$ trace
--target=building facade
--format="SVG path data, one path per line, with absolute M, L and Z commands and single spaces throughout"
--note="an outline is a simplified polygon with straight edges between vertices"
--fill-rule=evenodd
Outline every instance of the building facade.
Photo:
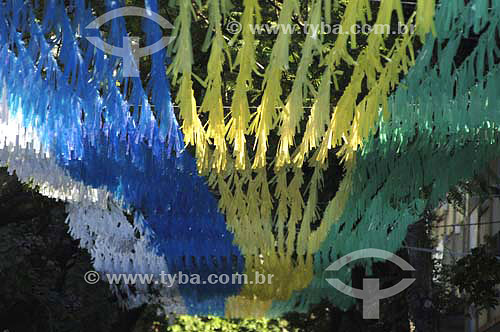
M 438 209 L 437 213 L 439 217 L 433 226 L 433 237 L 437 239 L 436 258 L 442 258 L 444 264 L 449 264 L 468 254 L 472 249 L 491 241 L 496 243 L 497 256 L 500 256 L 500 196 L 497 192 L 500 187 L 497 174 L 500 175 L 500 162 L 495 162 L 490 168 L 488 174 L 481 177 L 488 186 L 489 195 L 481 197 L 466 193 L 464 204 L 460 207 L 450 204 L 445 204 Z M 476 313 L 471 308 L 470 313 L 471 318 L 465 318 L 465 332 L 500 332 L 500 305 L 494 309 Z

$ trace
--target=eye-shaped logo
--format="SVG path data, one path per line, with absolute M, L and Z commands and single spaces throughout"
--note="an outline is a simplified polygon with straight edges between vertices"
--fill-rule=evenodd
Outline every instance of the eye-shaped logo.
M 363 300 L 363 319 L 379 319 L 379 300 L 394 296 L 402 292 L 414 282 L 415 278 L 407 278 L 403 279 L 397 284 L 391 287 L 384 289 L 380 289 L 379 279 L 373 278 L 365 278 L 363 281 L 363 289 L 358 289 L 350 287 L 338 279 L 326 279 L 328 283 L 341 292 L 351 297 Z M 404 271 L 415 271 L 415 269 L 407 262 L 398 256 L 383 250 L 370 248 L 353 252 L 340 258 L 329 266 L 325 271 L 338 271 L 344 266 L 352 261 L 365 258 L 377 258 L 390 261 L 397 265 Z
M 174 37 L 163 37 L 159 40 L 151 45 L 139 48 L 139 37 L 123 37 L 123 47 L 118 47 L 107 43 L 99 37 L 87 36 L 85 37 L 95 46 L 106 53 L 123 58 L 123 77 L 139 77 L 138 64 L 141 57 L 151 55 L 161 50 L 174 40 Z M 129 6 L 112 10 L 100 16 L 86 26 L 86 29 L 98 29 L 107 22 L 115 18 L 129 16 L 140 16 L 154 21 L 164 29 L 173 29 L 174 27 L 170 22 L 163 17 L 153 11 L 138 7 Z

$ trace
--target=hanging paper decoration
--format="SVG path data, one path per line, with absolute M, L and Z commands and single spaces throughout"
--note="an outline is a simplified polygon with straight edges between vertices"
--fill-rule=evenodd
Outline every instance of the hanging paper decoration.
M 281 82 L 289 69 L 291 34 L 284 28 L 277 34 L 260 87 L 256 87 L 258 39 L 251 26 L 261 22 L 259 0 L 242 0 L 241 35 L 227 41 L 222 27 L 232 8 L 229 0 L 206 0 L 209 26 L 203 49 L 208 52 L 208 63 L 201 103 L 198 107 L 193 86 L 192 1 L 171 1 L 178 10 L 171 49 L 173 59 L 167 70 L 166 49 L 151 55 L 150 71 L 141 77 L 124 77 L 123 59 L 103 53 L 83 37 L 89 33 L 123 49 L 128 34 L 123 16 L 109 21 L 103 31 L 83 31 L 95 18 L 95 11 L 82 0 L 47 0 L 43 9 L 29 2 L 10 0 L 0 4 L 0 162 L 43 194 L 67 202 L 69 232 L 91 253 L 95 269 L 104 273 L 198 273 L 205 281 L 210 274 L 247 273 L 248 284 L 175 284 L 172 288 L 157 285 L 113 286 L 116 295 L 130 308 L 146 302 L 160 302 L 171 312 L 236 316 L 277 316 L 289 311 L 304 311 L 325 298 L 345 309 L 356 301 L 339 293 L 325 281 L 335 276 L 349 285 L 350 271 L 324 272 L 336 258 L 356 250 L 373 247 L 394 252 L 400 248 L 408 225 L 417 221 L 424 210 L 433 208 L 454 183 L 473 176 L 499 154 L 499 106 L 495 92 L 500 83 L 500 70 L 494 61 L 500 54 L 494 38 L 500 22 L 500 5 L 481 1 L 440 3 L 435 17 L 435 0 L 419 0 L 406 25 L 416 24 L 415 35 L 409 30 L 386 45 L 388 32 L 370 32 L 364 42 L 349 28 L 358 23 L 390 24 L 393 13 L 401 23 L 405 20 L 401 0 L 381 1 L 373 18 L 370 0 L 347 1 L 341 21 L 342 32 L 330 46 L 314 28 L 307 31 L 290 93 L 284 97 Z M 325 208 L 318 208 L 333 148 L 344 161 L 345 174 L 338 191 Z M 311 0 L 308 10 L 308 25 L 331 22 L 331 11 L 340 9 L 338 1 Z M 223 106 L 223 69 L 228 66 L 238 70 L 229 110 Z M 289 26 L 300 12 L 300 1 L 283 0 L 277 24 Z M 477 35 L 477 45 L 461 64 L 453 62 L 462 39 Z M 148 44 L 162 38 L 161 28 L 146 18 L 142 26 Z M 352 68 L 351 78 L 338 99 L 331 92 L 339 90 L 340 67 Z M 172 107 L 168 74 L 175 87 L 182 134 Z M 311 67 L 319 61 L 322 74 L 318 86 L 311 83 Z M 273 275 L 272 282 L 259 283 L 254 272 Z M 124 6 L 116 1 L 104 1 L 105 12 Z M 158 12 L 156 0 L 144 1 L 148 12 Z M 262 89 L 255 105 L 250 99 L 250 89 Z M 232 60 L 228 45 L 239 45 L 237 56 Z M 194 146 L 195 159 L 184 151 L 184 144 Z M 413 48 L 418 37 L 424 45 L 417 55 Z M 221 195 L 218 204 L 205 181 Z M 372 262 L 363 262 L 368 271 Z
M 238 250 L 232 243 L 233 236 L 226 228 L 223 216 L 218 212 L 216 200 L 197 173 L 194 159 L 183 151 L 183 138 L 173 112 L 166 69 L 166 49 L 156 53 L 151 57 L 151 73 L 144 87 L 139 77 L 123 77 L 122 59 L 105 54 L 81 37 L 82 29 L 95 19 L 90 8 L 81 0 L 70 1 L 69 6 L 64 1 L 54 0 L 46 1 L 43 9 L 22 1 L 11 0 L 0 5 L 0 79 L 2 86 L 0 116 L 0 162 L 16 173 L 21 181 L 31 183 L 43 194 L 68 202 L 68 219 L 70 234 L 91 253 L 95 269 L 103 273 L 191 273 L 198 273 L 206 279 L 208 274 L 234 273 L 242 270 L 244 262 Z M 128 308 L 155 301 L 164 305 L 166 310 L 175 312 L 224 314 L 224 298 L 237 293 L 239 285 L 174 285 L 170 288 L 136 283 L 134 290 L 123 284 L 112 286 Z M 106 37 L 94 30 L 101 39 L 122 48 L 123 37 L 127 36 L 124 17 L 110 20 Z M 154 42 L 163 35 L 160 28 L 145 20 L 144 27 L 147 42 Z M 156 0 L 149 0 L 144 4 L 147 10 L 157 12 Z M 120 7 L 117 1 L 105 1 L 106 11 Z

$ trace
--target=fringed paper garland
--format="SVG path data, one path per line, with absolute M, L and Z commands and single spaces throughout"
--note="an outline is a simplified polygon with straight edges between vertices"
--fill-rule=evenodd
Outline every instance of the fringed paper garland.
M 260 14 L 260 8 L 258 0 L 243 0 L 244 9 L 241 20 L 242 30 L 242 45 L 237 55 L 234 66 L 240 68 L 237 78 L 231 105 L 231 117 L 228 121 L 228 131 L 227 135 L 229 143 L 233 145 L 235 164 L 235 168 L 239 170 L 243 170 L 248 168 L 247 147 L 246 135 L 248 126 L 250 122 L 250 110 L 247 92 L 254 87 L 252 74 L 258 72 L 256 61 L 255 36 L 252 27 L 261 23 L 262 18 Z M 230 41 L 234 44 L 238 34 Z
M 176 101 L 180 108 L 180 117 L 182 121 L 182 128 L 186 145 L 196 145 L 196 157 L 198 169 L 206 169 L 208 166 L 208 138 L 197 112 L 197 104 L 194 95 L 192 78 L 193 55 L 191 36 L 192 12 L 193 10 L 191 1 L 177 0 L 176 3 L 179 9 L 179 14 L 175 21 L 175 43 L 171 51 L 175 54 L 173 61 L 168 70 L 172 78 L 172 85 L 178 85 Z

